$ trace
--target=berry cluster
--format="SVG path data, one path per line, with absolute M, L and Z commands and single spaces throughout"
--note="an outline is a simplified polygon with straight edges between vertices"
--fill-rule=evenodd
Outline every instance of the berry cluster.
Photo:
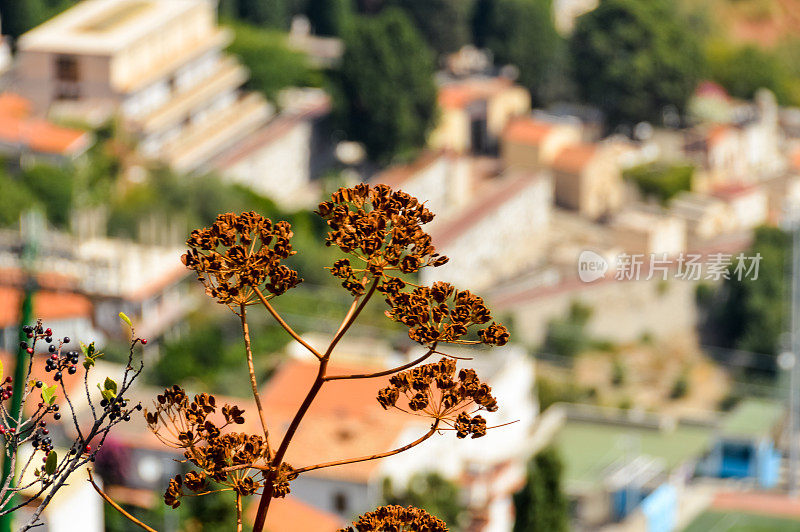
M 385 410 L 392 407 L 402 410 L 408 409 L 412 411 L 439 421 L 455 430 L 458 438 L 464 438 L 470 434 L 474 439 L 486 434 L 486 421 L 481 415 L 472 416 L 468 409 L 477 405 L 477 409 L 495 413 L 498 407 L 489 385 L 482 383 L 473 369 L 462 369 L 455 378 L 456 363 L 449 359 L 442 359 L 435 363 L 425 364 L 393 375 L 390 379 L 390 386 L 379 391 L 377 400 Z M 403 395 L 405 404 L 398 406 L 397 402 Z
M 184 264 L 197 273 L 199 279 L 206 287 L 206 292 L 220 303 L 228 305 L 250 304 L 254 298 L 254 290 L 262 285 L 271 295 L 280 295 L 300 283 L 297 273 L 280 262 L 294 254 L 290 240 L 293 236 L 290 223 L 284 221 L 274 222 L 254 212 L 247 212 L 237 216 L 232 213 L 219 215 L 211 227 L 193 231 L 186 243 L 191 248 L 181 257 Z
M 386 531 L 401 532 L 405 531 L 410 532 L 447 532 L 448 528 L 445 522 L 418 508 L 412 507 L 404 507 L 397 505 L 391 505 L 378 508 L 361 516 L 353 523 L 354 527 L 341 528 L 338 532 L 381 532 Z

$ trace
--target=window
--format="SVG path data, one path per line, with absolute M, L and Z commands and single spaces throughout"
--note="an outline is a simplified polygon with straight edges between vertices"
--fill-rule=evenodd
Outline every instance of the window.
M 348 502 L 346 494 L 342 492 L 336 492 L 333 497 L 333 503 L 334 511 L 340 514 L 345 514 L 348 510 Z
M 58 55 L 55 60 L 56 74 L 56 79 L 60 81 L 75 82 L 79 81 L 78 61 L 76 57 L 67 55 Z

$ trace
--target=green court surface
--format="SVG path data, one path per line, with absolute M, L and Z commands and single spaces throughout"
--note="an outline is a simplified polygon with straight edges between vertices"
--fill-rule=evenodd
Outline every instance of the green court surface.
M 765 516 L 743 513 L 719 512 L 710 511 L 702 514 L 691 523 L 683 532 L 800 532 L 800 520 Z

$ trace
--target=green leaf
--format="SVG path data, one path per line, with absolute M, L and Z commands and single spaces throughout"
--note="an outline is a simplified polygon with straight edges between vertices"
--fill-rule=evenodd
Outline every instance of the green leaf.
M 57 465 L 57 454 L 55 451 L 51 451 L 48 456 L 46 461 L 44 470 L 47 475 L 51 475 L 55 472 Z
M 88 346 L 82 343 L 81 344 L 81 348 L 83 352 L 83 354 L 87 357 L 92 358 L 94 357 L 95 349 L 95 344 L 93 341 L 92 343 L 88 345 Z
M 105 399 L 110 401 L 116 397 L 116 385 L 114 389 L 104 388 L 98 383 L 97 386 L 100 391 L 102 395 Z M 109 380 L 111 379 L 106 379 Z
M 4 373 L 3 364 L 1 360 L 0 362 L 0 381 L 2 381 L 4 377 L 3 375 Z
M 83 365 L 83 367 L 88 371 L 91 367 L 95 365 L 95 360 L 92 358 L 88 358 L 88 357 L 84 360 Z
M 116 396 L 117 388 L 118 390 L 117 384 L 115 381 L 108 377 L 106 377 L 104 384 L 104 389 L 112 391 Z
M 52 405 L 55 402 L 57 387 L 56 385 L 53 385 L 42 388 L 41 392 L 41 396 L 44 403 Z
M 121 312 L 120 311 L 119 316 L 128 326 L 133 327 L 132 323 L 130 319 L 125 313 Z

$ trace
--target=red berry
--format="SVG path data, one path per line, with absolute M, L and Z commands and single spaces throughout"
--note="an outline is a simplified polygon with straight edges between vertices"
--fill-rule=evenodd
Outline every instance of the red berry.
M 13 382 L 13 378 L 11 376 L 7 376 L 5 379 L 6 384 L 7 383 L 11 383 Z
M 92 448 L 91 447 L 91 446 L 87 444 L 85 447 L 85 451 L 86 453 L 90 453 Z
M 27 338 L 31 338 L 33 337 L 33 333 L 27 333 Z
M 27 353 L 32 355 L 34 353 L 34 349 L 30 347 L 26 349 L 26 351 Z
M 51 328 L 47 328 L 45 331 L 45 335 L 47 336 L 51 336 L 52 335 L 52 331 Z
M 147 344 L 147 340 L 146 339 L 142 339 L 140 340 L 142 344 L 142 345 L 146 345 Z

